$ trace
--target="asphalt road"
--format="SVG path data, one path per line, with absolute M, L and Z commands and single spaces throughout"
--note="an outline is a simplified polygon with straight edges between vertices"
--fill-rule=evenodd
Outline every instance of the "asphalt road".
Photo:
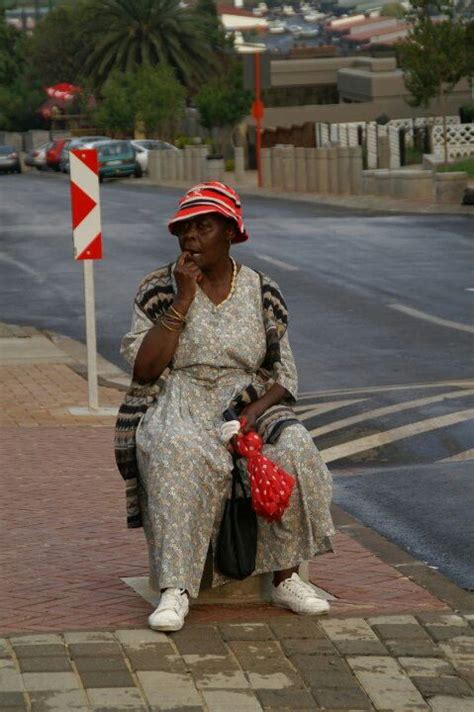
M 474 532 L 472 510 L 474 464 L 473 423 L 474 414 L 473 323 L 474 278 L 473 271 L 474 218 L 467 216 L 372 214 L 313 204 L 251 197 L 243 199 L 249 242 L 234 249 L 237 259 L 273 275 L 282 288 L 290 308 L 290 337 L 300 374 L 300 413 L 335 477 L 335 502 L 466 588 L 474 588 Z M 68 184 L 64 177 L 51 174 L 26 174 L 19 176 L 0 176 L 2 320 L 46 328 L 84 340 L 82 266 L 73 261 Z M 118 351 L 121 336 L 128 330 L 135 287 L 144 274 L 174 258 L 178 247 L 165 226 L 180 196 L 176 190 L 141 187 L 132 181 L 103 184 L 101 195 L 105 259 L 95 264 L 98 341 L 100 353 L 123 367 Z

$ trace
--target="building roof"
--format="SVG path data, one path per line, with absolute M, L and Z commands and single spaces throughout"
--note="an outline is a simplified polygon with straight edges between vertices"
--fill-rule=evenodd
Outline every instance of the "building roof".
M 407 23 L 399 23 L 389 27 L 374 29 L 352 36 L 349 35 L 344 38 L 345 41 L 352 43 L 358 43 L 366 41 L 379 36 L 388 35 L 396 33 L 400 33 L 400 36 L 404 36 L 409 30 Z

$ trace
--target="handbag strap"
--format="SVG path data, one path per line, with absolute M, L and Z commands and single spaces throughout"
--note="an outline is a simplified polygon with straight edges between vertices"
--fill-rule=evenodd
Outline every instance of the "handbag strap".
M 238 458 L 234 458 L 234 463 L 232 471 L 232 499 L 236 499 L 236 491 L 237 485 L 240 485 L 242 493 L 245 498 L 246 494 L 246 491 L 238 463 Z

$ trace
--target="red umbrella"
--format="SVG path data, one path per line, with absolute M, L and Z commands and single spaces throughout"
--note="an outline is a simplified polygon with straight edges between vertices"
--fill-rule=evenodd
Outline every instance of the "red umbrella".
M 280 519 L 288 505 L 295 482 L 295 478 L 262 454 L 263 440 L 254 430 L 246 433 L 239 433 L 233 440 L 235 451 L 247 459 L 247 467 L 251 488 L 253 508 L 258 515 L 262 516 L 269 521 Z M 241 418 L 241 424 L 245 425 L 245 419 Z

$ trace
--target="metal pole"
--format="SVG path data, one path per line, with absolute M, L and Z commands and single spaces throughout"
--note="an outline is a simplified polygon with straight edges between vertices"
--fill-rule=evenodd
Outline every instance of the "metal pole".
M 258 108 L 256 122 L 256 154 L 258 178 L 258 186 L 262 187 L 261 151 L 261 123 L 260 110 Z M 254 54 L 255 74 L 255 94 L 257 106 L 260 107 L 261 97 L 260 65 L 260 55 L 258 52 Z
M 94 284 L 93 271 L 93 260 L 83 260 L 84 272 L 85 317 L 86 327 L 87 369 L 88 371 L 88 401 L 90 410 L 98 410 L 99 406 L 98 395 L 97 364 L 96 339 L 95 306 Z

